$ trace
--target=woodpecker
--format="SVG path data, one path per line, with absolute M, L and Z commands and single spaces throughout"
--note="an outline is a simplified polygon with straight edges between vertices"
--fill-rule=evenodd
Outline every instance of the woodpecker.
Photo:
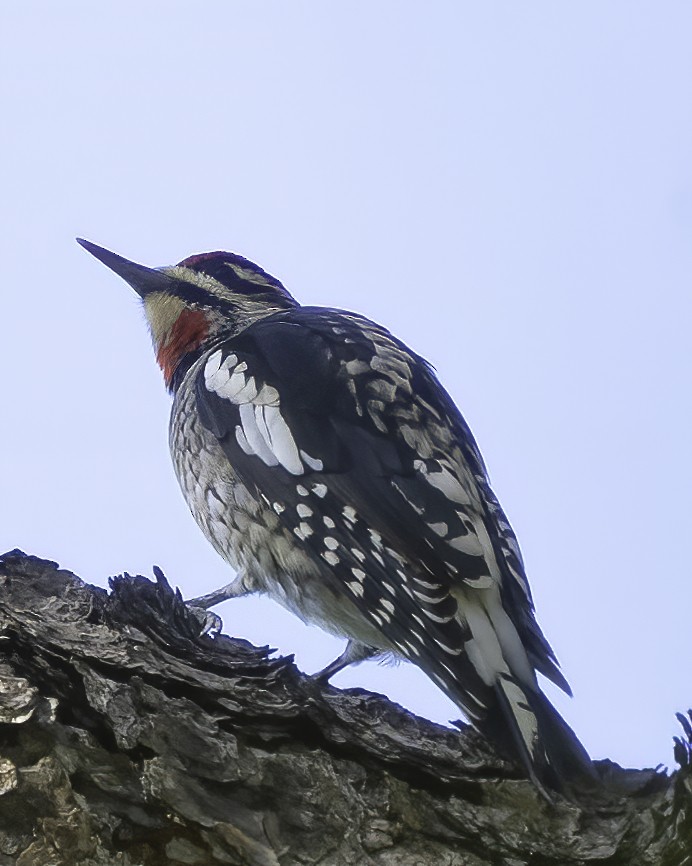
M 381 326 L 358 314 L 330 308 L 301 306 L 277 279 L 240 255 L 221 251 L 190 256 L 174 266 L 150 269 L 81 239 L 82 246 L 129 284 L 141 298 L 157 359 L 173 401 L 168 435 L 175 471 L 188 506 L 207 539 L 238 574 L 229 585 L 194 602 L 205 607 L 249 593 L 265 593 L 304 620 L 348 640 L 345 651 L 320 674 L 326 680 L 346 665 L 386 653 L 415 663 L 500 750 L 518 759 L 539 789 L 565 789 L 576 776 L 591 776 L 591 762 L 582 744 L 540 690 L 537 671 L 571 695 L 571 691 L 539 626 L 517 539 L 489 483 L 487 471 L 470 429 L 429 364 Z

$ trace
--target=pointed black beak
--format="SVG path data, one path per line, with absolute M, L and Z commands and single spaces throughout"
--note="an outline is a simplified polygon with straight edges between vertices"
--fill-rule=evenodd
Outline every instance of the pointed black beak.
M 176 281 L 171 277 L 158 270 L 149 268 L 126 259 L 108 250 L 83 239 L 77 238 L 77 242 L 85 249 L 123 279 L 143 298 L 153 292 L 170 291 L 172 286 Z

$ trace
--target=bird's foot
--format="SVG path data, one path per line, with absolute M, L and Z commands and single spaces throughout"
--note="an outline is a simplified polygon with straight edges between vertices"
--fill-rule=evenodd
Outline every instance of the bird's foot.
M 243 573 L 241 572 L 228 584 L 205 595 L 193 598 L 186 601 L 189 606 L 206 609 L 214 606 L 226 600 L 239 597 L 246 595 L 249 591 L 245 586 Z
M 200 635 L 208 635 L 213 636 L 221 632 L 223 625 L 223 621 L 219 615 L 202 607 L 196 606 L 187 602 L 187 607 L 195 616 L 200 623 Z
M 381 653 L 381 650 L 374 648 L 350 639 L 343 653 L 323 669 L 313 675 L 313 679 L 323 684 L 327 684 L 331 677 L 351 664 L 358 663 Z
M 187 607 L 195 613 L 201 623 L 201 634 L 218 634 L 221 630 L 223 625 L 222 618 L 208 609 L 226 600 L 243 596 L 249 593 L 243 582 L 244 574 L 241 572 L 228 584 L 205 595 L 186 600 Z

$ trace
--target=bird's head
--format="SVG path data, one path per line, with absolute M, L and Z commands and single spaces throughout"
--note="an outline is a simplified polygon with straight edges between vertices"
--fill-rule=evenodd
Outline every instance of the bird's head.
M 219 339 L 236 333 L 258 319 L 295 306 L 296 302 L 279 281 L 242 256 L 226 252 L 210 252 L 188 257 L 176 265 L 152 269 L 128 260 L 88 241 L 77 239 L 83 247 L 127 282 L 141 298 L 158 362 L 163 372 L 167 387 L 172 388 L 176 371 L 183 362 L 189 362 Z

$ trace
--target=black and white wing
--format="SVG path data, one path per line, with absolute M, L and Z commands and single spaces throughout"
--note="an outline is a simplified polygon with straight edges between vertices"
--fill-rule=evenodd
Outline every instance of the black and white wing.
M 324 581 L 355 604 L 360 612 L 400 653 L 421 667 L 466 713 L 477 727 L 514 750 L 532 773 L 554 761 L 544 728 L 564 724 L 537 688 L 535 669 L 569 689 L 534 618 L 532 601 L 516 539 L 491 489 L 480 453 L 463 418 L 426 363 L 380 327 L 362 317 L 338 311 L 303 307 L 269 316 L 222 344 L 210 354 L 195 384 L 200 419 L 217 438 L 240 479 L 275 510 L 283 524 L 323 570 Z M 572 754 L 574 764 L 584 756 Z

